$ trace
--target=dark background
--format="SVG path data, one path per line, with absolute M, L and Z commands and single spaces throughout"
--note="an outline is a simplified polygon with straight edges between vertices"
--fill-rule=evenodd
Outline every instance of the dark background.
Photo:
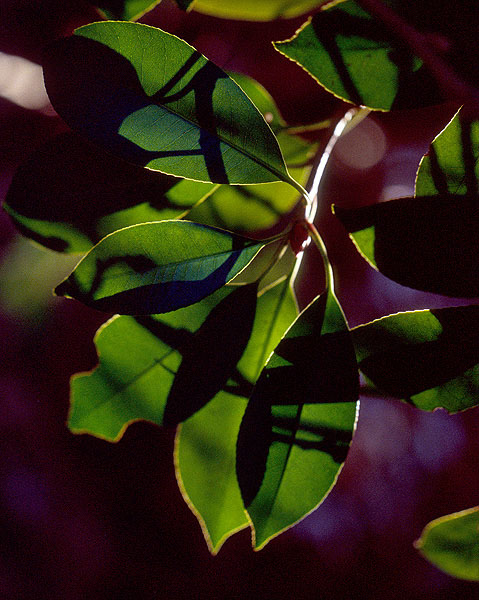
M 479 409 L 453 416 L 441 411 L 422 413 L 395 401 L 376 397 L 363 397 L 357 431 L 347 462 L 332 493 L 317 511 L 258 553 L 252 551 L 247 530 L 228 540 L 216 558 L 209 555 L 196 519 L 183 502 L 175 481 L 172 458 L 173 430 L 162 430 L 145 422 L 132 425 L 117 445 L 86 436 L 73 436 L 66 428 L 70 374 L 92 368 L 97 361 L 91 337 L 106 317 L 74 302 L 53 298 L 50 290 L 72 266 L 72 259 L 42 250 L 17 236 L 5 213 L 0 215 L 2 254 L 0 260 L 0 334 L 3 341 L 0 364 L 0 599 L 96 600 L 201 598 L 226 599 L 258 598 L 333 599 L 479 599 L 479 585 L 455 580 L 438 571 L 419 556 L 412 544 L 430 519 L 479 504 L 477 453 L 479 449 Z M 323 182 L 324 205 L 317 220 L 337 271 L 339 295 L 351 326 L 398 310 L 458 304 L 395 285 L 373 271 L 357 255 L 341 227 L 330 214 L 329 202 L 368 203 L 412 193 L 417 163 L 433 137 L 450 116 L 450 106 L 428 110 L 369 117 L 337 144 Z M 339 117 L 347 108 L 321 90 L 307 74 L 272 50 L 270 41 L 290 37 L 304 19 L 266 24 L 229 22 L 191 13 L 185 16 L 166 0 L 144 20 L 185 38 L 223 68 L 242 71 L 260 80 L 275 97 L 286 119 L 293 124 L 321 120 L 332 113 Z M 0 0 L 0 52 L 39 63 L 44 44 L 97 17 L 86 2 L 51 0 Z M 65 127 L 47 106 L 32 111 L 0 97 L 0 194 L 4 198 L 13 171 L 34 148 Z M 321 290 L 321 275 L 314 249 L 309 251 L 297 285 L 303 302 Z M 0 93 L 7 75 L 0 61 Z

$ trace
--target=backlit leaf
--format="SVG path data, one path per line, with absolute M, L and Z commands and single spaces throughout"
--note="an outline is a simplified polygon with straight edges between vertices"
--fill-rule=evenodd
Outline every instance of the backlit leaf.
M 196 0 L 194 6 L 194 10 L 200 12 L 214 16 L 229 19 L 233 19 L 257 21 L 266 21 L 273 20 L 277 18 L 292 18 L 302 14 L 325 3 L 325 0 L 279 0 Z
M 123 314 L 151 314 L 167 312 L 190 305 L 204 298 L 227 283 L 247 265 L 265 244 L 213 228 L 186 221 L 162 221 L 131 226 L 108 235 L 83 258 L 69 277 L 64 280 L 55 290 L 57 294 L 75 298 L 96 309 Z
M 358 392 L 358 373 L 351 338 L 341 310 L 333 294 L 327 293 L 317 299 L 300 315 L 279 344 L 259 378 L 249 402 L 240 428 L 237 451 L 237 473 L 243 499 L 253 524 L 256 548 L 261 548 L 272 538 L 314 510 L 333 486 L 347 454 L 355 423 Z
M 162 1 L 160 0 L 98 0 L 98 3 L 91 1 L 92 4 L 97 5 L 106 18 L 116 20 L 134 21 L 138 19 L 146 13 L 150 11 Z
M 111 440 L 117 440 L 132 421 L 143 419 L 161 425 L 173 426 L 189 417 L 206 404 L 235 376 L 236 368 L 249 340 L 255 317 L 257 284 L 236 288 L 223 288 L 201 302 L 166 315 L 134 318 L 116 316 L 100 329 L 95 340 L 101 364 L 92 372 L 75 376 L 72 381 L 72 406 L 69 425 L 73 432 L 85 432 Z
M 214 184 L 180 179 L 136 166 L 102 151 L 76 134 L 68 133 L 57 136 L 33 153 L 16 172 L 8 191 L 4 207 L 22 233 L 45 246 L 54 250 L 68 252 L 85 252 L 107 234 L 127 226 L 144 222 L 184 217 L 190 208 L 210 194 L 216 188 Z
M 479 581 L 479 506 L 459 512 L 450 514 L 431 521 L 425 528 L 420 538 L 415 545 L 422 555 L 441 570 L 454 577 L 471 581 Z
M 326 89 L 345 101 L 375 109 L 386 110 L 402 108 L 411 108 L 439 103 L 441 97 L 430 77 L 421 65 L 421 61 L 410 53 L 403 44 L 398 42 L 386 26 L 374 19 L 355 2 L 350 1 L 334 3 L 331 8 L 316 13 L 291 39 L 275 43 L 276 49 L 301 66 Z
M 478 190 L 479 169 L 478 165 L 479 149 L 479 121 L 467 121 L 461 115 L 462 111 L 459 111 L 433 141 L 427 154 L 423 157 L 418 170 L 416 181 L 415 195 L 420 196 L 452 194 L 477 196 Z
M 391 279 L 408 287 L 453 297 L 479 297 L 479 280 L 477 276 L 479 265 L 479 214 L 476 197 L 462 195 L 444 194 L 440 195 L 398 199 L 360 208 L 346 209 L 339 206 L 334 207 L 335 213 L 351 235 L 359 250 L 372 266 Z
M 382 392 L 405 400 L 424 410 L 432 410 L 439 407 L 455 412 L 479 405 L 479 306 L 467 306 L 432 310 L 424 310 L 390 315 L 353 329 L 352 334 L 359 368 L 376 387 Z
M 185 500 L 199 519 L 211 551 L 216 553 L 226 538 L 236 531 L 245 527 L 248 523 L 236 476 L 236 439 L 247 402 L 247 390 L 233 392 L 222 391 L 203 408 L 182 424 L 177 435 L 175 458 L 177 477 Z M 289 282 L 286 280 L 260 294 L 251 338 L 238 366 L 239 373 L 250 386 L 255 382 L 267 358 L 297 314 L 296 306 Z
M 287 171 L 276 138 L 258 110 L 232 79 L 188 44 L 175 36 L 152 27 L 131 22 L 103 22 L 87 25 L 76 30 L 75 35 L 54 43 L 45 54 L 44 71 L 47 90 L 54 107 L 70 126 L 113 153 L 133 163 L 170 174 L 197 180 L 233 184 L 285 181 L 297 187 Z

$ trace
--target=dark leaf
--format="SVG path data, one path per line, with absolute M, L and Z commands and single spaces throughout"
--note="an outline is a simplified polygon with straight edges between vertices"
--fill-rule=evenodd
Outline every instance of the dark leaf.
M 431 310 L 425 310 L 391 315 L 352 329 L 352 336 L 360 369 L 375 386 L 384 393 L 406 400 L 421 409 L 430 410 L 440 407 L 455 412 L 479 405 L 479 306 L 468 306 Z
M 85 252 L 107 234 L 127 226 L 144 222 L 184 217 L 189 209 L 214 190 L 214 184 L 196 182 L 180 179 L 133 165 L 102 151 L 76 134 L 67 133 L 58 136 L 39 149 L 16 171 L 7 194 L 5 208 L 23 234 L 53 250 L 69 252 Z
M 408 287 L 453 297 L 479 297 L 479 214 L 476 198 L 461 195 L 445 194 L 440 196 L 429 196 L 399 199 L 354 209 L 346 209 L 338 206 L 334 206 L 335 214 L 343 224 L 366 259 L 383 274 L 397 282 Z

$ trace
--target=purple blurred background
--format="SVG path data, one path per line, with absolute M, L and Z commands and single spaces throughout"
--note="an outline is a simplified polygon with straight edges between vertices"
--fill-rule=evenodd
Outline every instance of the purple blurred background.
M 395 401 L 376 397 L 363 397 L 357 432 L 347 462 L 332 493 L 317 511 L 258 553 L 252 551 L 247 530 L 228 540 L 216 558 L 209 555 L 197 521 L 182 500 L 173 474 L 172 447 L 174 433 L 143 422 L 132 425 L 117 445 L 86 436 L 73 436 L 66 428 L 70 374 L 92 368 L 97 363 L 92 337 L 105 316 L 73 302 L 51 297 L 51 290 L 76 261 L 41 249 L 17 236 L 6 215 L 0 214 L 0 333 L 3 340 L 0 367 L 0 506 L 0 599 L 101 600 L 210 598 L 215 599 L 278 598 L 313 599 L 479 599 L 479 585 L 453 580 L 420 558 L 412 544 L 430 519 L 479 504 L 479 409 L 449 417 L 443 410 L 425 414 Z M 329 203 L 369 203 L 412 193 L 417 163 L 437 131 L 446 123 L 451 109 L 439 107 L 432 110 L 369 117 L 337 143 L 323 181 L 324 202 L 317 223 L 325 238 L 338 276 L 338 292 L 351 326 L 398 310 L 453 305 L 457 302 L 403 288 L 386 280 L 363 262 L 330 212 Z M 2 0 L 0 10 L 0 189 L 2 201 L 15 168 L 37 145 L 65 128 L 47 104 L 38 67 L 43 45 L 97 16 L 86 2 L 51 0 Z M 273 51 L 269 41 L 289 37 L 304 19 L 263 24 L 226 22 L 192 13 L 186 16 L 166 0 L 145 21 L 178 34 L 225 68 L 244 72 L 258 79 L 275 96 L 286 119 L 292 123 L 320 121 L 334 111 L 339 117 L 346 108 L 323 92 L 303 71 Z M 297 286 L 303 302 L 321 290 L 321 272 L 315 250 L 310 248 Z

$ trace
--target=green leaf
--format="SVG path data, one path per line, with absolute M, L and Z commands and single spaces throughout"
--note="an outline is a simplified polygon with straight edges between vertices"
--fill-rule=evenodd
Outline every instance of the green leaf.
M 479 152 L 479 121 L 467 121 L 461 115 L 463 111 L 458 111 L 447 125 L 432 142 L 428 152 L 422 159 L 417 173 L 415 195 L 420 196 L 446 195 L 448 194 L 477 196 L 478 190 L 479 168 L 478 164 Z
M 441 96 L 427 72 L 421 65 L 421 61 L 410 53 L 383 24 L 374 19 L 355 2 L 351 1 L 332 4 L 332 8 L 316 13 L 291 39 L 273 44 L 277 50 L 301 66 L 326 89 L 343 100 L 374 109 L 385 110 L 411 108 L 440 103 Z
M 280 18 L 293 18 L 305 13 L 308 11 L 325 3 L 325 0 L 290 0 L 285 2 L 285 0 L 251 0 L 196 0 L 193 10 L 220 18 L 257 21 L 268 21 Z
M 425 528 L 420 538 L 415 545 L 422 555 L 437 567 L 446 573 L 454 577 L 471 581 L 479 581 L 479 506 L 441 517 L 430 522 Z
M 168 312 L 197 302 L 227 283 L 247 265 L 265 244 L 213 228 L 186 221 L 173 220 L 134 225 L 108 235 L 83 258 L 72 273 L 55 290 L 57 294 L 78 299 L 88 306 L 104 311 L 125 314 L 150 314 Z
M 273 227 L 281 218 L 292 210 L 299 200 L 297 190 L 284 182 L 243 186 L 220 186 L 202 203 L 195 207 L 188 218 L 194 221 L 230 230 L 242 232 L 256 231 Z M 288 133 L 286 126 L 270 94 L 252 78 L 235 73 L 230 75 L 254 103 L 263 115 L 276 135 L 286 163 L 295 180 L 305 187 L 311 171 L 311 161 L 318 148 L 317 144 L 308 143 L 299 137 Z
M 124 22 L 100 22 L 79 28 L 74 35 L 53 44 L 46 53 L 44 64 L 45 81 L 48 93 L 54 107 L 70 126 L 113 153 L 133 163 L 170 174 L 200 181 L 235 184 L 285 181 L 299 188 L 288 173 L 276 138 L 258 110 L 232 79 L 188 44 L 175 36 L 143 24 Z
M 335 206 L 334 211 L 351 236 L 361 253 L 372 266 L 391 279 L 408 287 L 453 297 L 463 297 L 470 298 L 479 296 L 479 282 L 477 275 L 479 264 L 479 214 L 476 197 L 462 195 L 445 194 L 440 196 L 427 196 L 394 200 L 360 208 L 350 209 Z
M 234 378 L 237 364 L 244 352 L 252 330 L 256 309 L 257 283 L 237 288 L 224 288 L 197 304 L 165 315 L 146 317 L 114 317 L 98 331 L 95 341 L 100 360 L 99 366 L 91 373 L 75 376 L 72 381 L 72 407 L 69 426 L 76 433 L 85 432 L 111 440 L 118 440 L 130 422 L 141 419 L 161 425 L 173 426 L 186 419 L 206 404 L 225 387 L 228 379 L 233 378 L 233 387 L 240 385 Z
M 190 208 L 204 199 L 216 188 L 214 184 L 183 180 L 133 165 L 104 152 L 74 133 L 65 133 L 54 138 L 31 155 L 16 171 L 6 197 L 5 209 L 23 234 L 51 249 L 66 252 L 85 252 L 107 234 L 127 226 L 145 222 L 184 217 Z
M 161 2 L 161 0 L 100 0 L 99 5 L 100 11 L 104 14 L 107 19 L 131 21 L 135 21 L 151 10 Z M 92 2 L 92 4 L 98 5 L 96 2 Z
M 247 526 L 248 522 L 236 477 L 235 465 L 236 457 L 236 439 L 247 402 L 245 392 L 233 394 L 222 391 L 202 409 L 182 424 L 178 432 L 175 450 L 175 461 L 177 477 L 184 498 L 199 520 L 210 550 L 215 553 L 232 533 Z M 251 385 L 255 382 L 267 358 L 297 314 L 297 309 L 288 278 L 281 283 L 260 293 L 251 338 L 238 366 L 239 374 Z
M 333 293 L 327 293 L 317 299 L 300 315 L 279 344 L 260 377 L 249 402 L 240 429 L 237 450 L 237 475 L 243 499 L 254 526 L 254 539 L 257 549 L 262 548 L 269 540 L 307 515 L 319 505 L 334 484 L 347 453 L 355 424 L 358 389 L 358 373 L 351 339 L 341 310 Z
M 352 334 L 359 368 L 381 392 L 406 400 L 422 410 L 433 410 L 439 406 L 452 413 L 479 405 L 479 305 L 431 310 L 424 310 L 390 315 L 353 329 Z

